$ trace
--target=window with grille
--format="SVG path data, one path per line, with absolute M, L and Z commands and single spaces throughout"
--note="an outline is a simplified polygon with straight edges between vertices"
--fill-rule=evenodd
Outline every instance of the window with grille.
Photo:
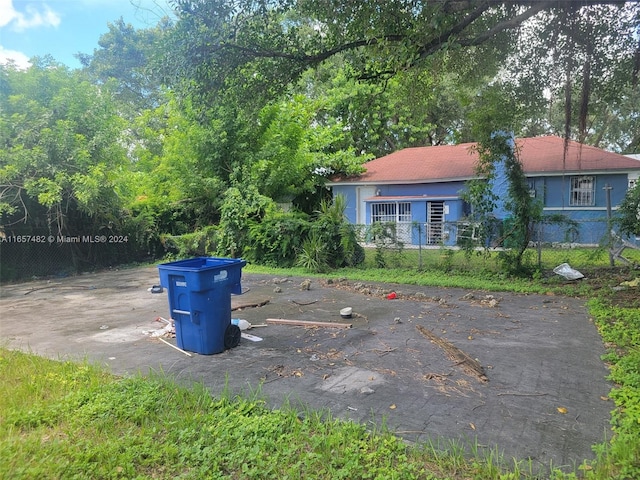
M 571 177 L 571 181 L 570 206 L 593 206 L 595 203 L 595 178 L 592 176 L 580 176 L 578 177 Z
M 396 223 L 405 222 L 411 222 L 411 206 L 410 202 L 391 202 L 387 203 L 375 203 L 371 204 L 371 223 L 380 222 L 392 222 Z

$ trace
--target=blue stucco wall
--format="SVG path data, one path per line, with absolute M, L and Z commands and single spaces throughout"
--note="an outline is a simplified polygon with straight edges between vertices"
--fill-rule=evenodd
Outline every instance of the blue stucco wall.
M 332 193 L 334 198 L 339 195 L 343 195 L 346 199 L 347 206 L 345 210 L 345 215 L 351 224 L 357 224 L 356 209 L 357 204 L 356 189 L 354 186 L 348 186 L 334 185 L 332 188 Z
M 456 196 L 459 194 L 460 190 L 465 188 L 465 182 L 457 181 L 455 182 L 450 182 L 404 185 L 382 185 L 378 187 L 381 196 L 440 196 L 447 197 Z
M 540 177 L 532 178 L 528 181 L 535 186 L 536 194 L 536 198 L 544 199 L 544 203 L 545 207 L 556 208 L 566 208 L 570 206 L 571 178 L 577 175 L 566 175 L 555 177 Z M 601 207 L 606 207 L 606 193 L 604 188 L 607 183 L 612 187 L 611 194 L 612 206 L 616 206 L 622 201 L 626 193 L 628 186 L 627 173 L 623 174 L 601 174 L 595 175 L 595 204 L 594 208 Z M 589 207 L 576 207 L 582 210 L 591 208 Z
M 542 240 L 546 242 L 569 242 L 585 244 L 599 244 L 608 239 L 608 228 L 606 207 L 607 205 L 605 185 L 611 185 L 611 203 L 614 216 L 617 205 L 623 200 L 627 190 L 628 183 L 627 174 L 604 173 L 595 175 L 595 206 L 570 206 L 571 179 L 572 175 L 568 175 L 556 177 L 538 177 L 529 179 L 529 184 L 536 190 L 536 198 L 544 201 L 544 215 L 559 214 L 577 222 L 577 227 L 566 225 L 542 225 Z
M 582 211 L 573 210 L 551 209 L 544 209 L 544 215 L 561 214 L 577 222 L 577 226 L 572 226 L 565 224 L 556 225 L 542 224 L 541 239 L 545 242 L 572 243 L 591 244 L 596 245 L 603 242 L 608 234 L 606 209 Z

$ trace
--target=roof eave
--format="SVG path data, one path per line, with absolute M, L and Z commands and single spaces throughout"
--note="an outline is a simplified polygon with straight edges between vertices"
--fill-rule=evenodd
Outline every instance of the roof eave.
M 469 177 L 453 177 L 449 178 L 427 179 L 403 180 L 383 180 L 371 181 L 367 180 L 363 181 L 355 181 L 351 180 L 347 181 L 333 181 L 326 184 L 328 186 L 342 185 L 343 186 L 369 186 L 392 185 L 406 185 L 425 184 L 438 183 L 461 182 L 483 178 L 478 176 L 471 176 Z

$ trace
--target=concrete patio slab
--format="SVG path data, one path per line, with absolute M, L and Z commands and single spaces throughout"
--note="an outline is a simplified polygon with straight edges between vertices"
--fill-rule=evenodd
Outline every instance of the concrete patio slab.
M 4 345 L 58 359 L 85 359 L 105 366 L 117 374 L 160 372 L 184 383 L 201 382 L 215 395 L 228 388 L 235 393 L 262 393 L 273 408 L 288 404 L 302 408 L 328 409 L 333 416 L 376 426 L 383 424 L 410 442 L 458 440 L 487 451 L 495 449 L 509 458 L 530 459 L 534 468 L 572 467 L 593 456 L 591 445 L 607 440 L 610 430 L 607 370 L 601 359 L 604 347 L 582 300 L 555 296 L 521 295 L 384 284 L 361 284 L 311 279 L 309 290 L 301 278 L 275 278 L 263 275 L 243 274 L 243 295 L 232 297 L 233 316 L 261 326 L 268 317 L 323 322 L 345 322 L 338 312 L 345 307 L 353 308 L 352 329 L 274 325 L 252 328 L 246 332 L 263 339 L 256 342 L 243 339 L 238 347 L 215 355 L 182 354 L 150 334 L 165 325 L 156 318 L 169 318 L 167 293 L 153 294 L 147 289 L 160 281 L 155 267 L 99 272 L 65 279 L 41 280 L 2 286 L 0 298 L 0 337 Z M 416 329 L 419 324 L 481 364 L 489 381 L 480 379 Z M 389 301 L 385 295 L 393 289 L 399 298 Z

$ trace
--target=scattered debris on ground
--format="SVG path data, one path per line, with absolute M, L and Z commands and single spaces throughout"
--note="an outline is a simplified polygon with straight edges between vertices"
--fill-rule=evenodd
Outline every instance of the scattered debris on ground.
M 612 238 L 613 244 L 610 249 L 611 258 L 616 259 L 630 266 L 637 268 L 637 263 L 623 256 L 622 253 L 627 248 L 635 250 L 640 250 L 640 246 L 635 245 L 629 242 L 618 235 L 615 231 L 611 231 Z
M 194 356 L 190 353 L 174 345 L 160 337 L 158 337 L 158 339 L 167 345 L 173 348 L 190 357 L 192 357 Z
M 164 326 L 160 328 L 155 330 L 145 331 L 144 333 L 154 338 L 158 338 L 162 337 L 169 338 L 175 338 L 175 325 L 173 319 L 168 320 L 162 317 L 158 317 L 154 320 L 163 324 Z
M 271 301 L 268 299 L 257 302 L 251 303 L 242 303 L 236 306 L 232 306 L 232 311 L 241 310 L 247 308 L 254 308 L 261 307 L 269 303 Z
M 467 373 L 474 376 L 483 382 L 487 382 L 488 378 L 483 368 L 478 361 L 472 358 L 466 353 L 446 340 L 436 335 L 428 329 L 420 325 L 416 325 L 417 330 L 424 336 L 441 347 L 456 364 L 457 366 L 461 366 Z
M 574 269 L 567 263 L 562 263 L 553 269 L 553 272 L 563 277 L 568 280 L 576 280 L 584 278 L 584 275 L 580 272 Z
M 28 295 L 34 292 L 43 290 L 48 289 L 62 289 L 85 290 L 94 290 L 98 287 L 91 285 L 62 285 L 58 283 L 49 285 L 42 287 L 34 288 L 24 293 L 24 295 Z
M 633 287 L 631 288 L 639 287 L 640 285 L 640 277 L 638 277 L 634 279 L 635 280 L 621 282 L 620 285 L 626 287 Z
M 299 306 L 307 306 L 318 302 L 318 300 L 314 300 L 303 302 L 305 301 L 299 301 L 294 299 L 290 299 L 289 301 Z
M 244 332 L 241 333 L 241 338 L 254 342 L 259 342 L 263 340 L 263 338 Z
M 473 293 L 470 292 L 461 297 L 460 300 L 471 301 L 472 304 L 478 304 L 484 306 L 493 307 L 491 308 L 497 307 L 502 300 L 502 298 L 496 297 L 493 295 L 488 294 L 478 297 Z

